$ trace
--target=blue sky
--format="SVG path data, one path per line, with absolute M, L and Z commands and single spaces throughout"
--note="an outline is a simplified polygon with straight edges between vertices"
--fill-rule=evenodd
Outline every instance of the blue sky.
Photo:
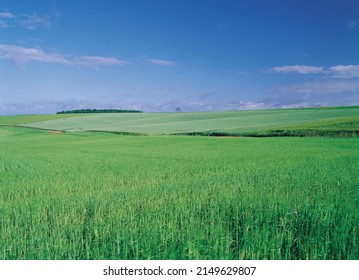
M 137 109 L 149 112 L 174 111 L 177 106 L 186 111 L 205 111 L 347 105 L 359 105 L 359 1 L 353 0 L 261 0 L 196 0 L 52 0 L 23 1 L 17 0 L 5 0 L 0 2 L 0 114 L 46 113 L 81 108 L 104 108 Z

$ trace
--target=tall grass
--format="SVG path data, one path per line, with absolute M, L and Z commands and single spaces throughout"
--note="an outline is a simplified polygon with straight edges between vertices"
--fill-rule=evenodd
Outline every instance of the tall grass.
M 358 173 L 359 139 L 305 138 L 224 138 L 173 136 L 124 136 L 96 133 L 62 134 L 58 135 L 21 128 L 0 128 L 0 259 L 355 259 L 359 259 L 358 226 Z

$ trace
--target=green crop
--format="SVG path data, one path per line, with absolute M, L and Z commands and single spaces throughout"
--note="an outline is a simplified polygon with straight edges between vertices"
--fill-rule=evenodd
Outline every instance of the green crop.
M 174 136 L 128 136 L 97 132 L 53 134 L 43 130 L 2 126 L 0 130 L 0 259 L 230 259 L 359 259 L 358 224 L 359 219 L 358 198 L 358 178 L 359 138 L 304 137 L 268 138 Z M 146 114 L 132 114 L 136 118 Z
M 130 113 L 110 114 L 90 114 L 37 122 L 35 121 L 23 121 L 21 125 L 29 127 L 51 130 L 57 130 L 66 132 L 99 131 L 141 134 L 190 134 L 213 135 L 272 135 L 281 134 L 271 130 L 278 130 L 283 131 L 283 127 L 287 128 L 290 127 L 292 132 L 299 126 L 306 126 L 307 130 L 313 128 L 307 126 L 313 123 L 314 128 L 314 132 L 307 134 L 312 135 L 318 130 L 318 122 L 324 122 L 324 126 L 328 123 L 339 122 L 340 126 L 339 131 L 344 132 L 345 136 L 355 136 L 359 134 L 359 107 L 345 107 L 337 108 L 320 108 L 269 110 L 239 111 L 220 112 L 192 113 L 152 113 L 134 114 Z M 341 134 L 339 133 L 332 130 L 332 134 Z M 347 126 L 349 126 L 350 133 L 347 133 Z M 298 132 L 301 137 L 303 133 Z M 354 122 L 354 126 L 349 123 Z

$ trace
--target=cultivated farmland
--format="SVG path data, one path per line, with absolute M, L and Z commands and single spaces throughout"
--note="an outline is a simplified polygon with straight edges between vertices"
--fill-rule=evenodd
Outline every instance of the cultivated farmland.
M 358 235 L 359 141 L 357 137 L 359 108 L 342 108 L 206 113 L 122 114 L 67 116 L 26 116 L 0 117 L 0 259 L 7 259 L 359 259 Z M 311 131 L 315 137 L 212 137 L 177 135 L 157 135 L 200 132 L 199 134 L 224 133 L 235 135 L 254 132 L 262 136 L 275 135 L 275 131 L 307 134 Z M 148 134 L 143 136 L 121 135 L 99 131 L 123 132 Z M 66 132 L 61 134 L 48 133 L 50 129 Z
M 339 123 L 343 126 L 339 130 L 344 130 L 352 122 L 359 122 L 359 107 L 344 107 L 342 108 L 291 109 L 281 110 L 234 111 L 224 112 L 194 113 L 153 113 L 135 114 L 131 113 L 109 114 L 98 114 L 72 115 L 54 119 L 34 122 L 30 121 L 22 125 L 30 127 L 45 129 L 60 130 L 66 132 L 93 131 L 101 131 L 127 133 L 148 134 L 189 134 L 193 133 L 206 134 L 220 134 L 241 135 L 246 133 L 267 131 L 271 129 L 280 129 L 283 127 L 302 125 L 310 126 L 312 122 L 316 122 L 321 121 L 320 126 L 326 126 L 325 122 Z

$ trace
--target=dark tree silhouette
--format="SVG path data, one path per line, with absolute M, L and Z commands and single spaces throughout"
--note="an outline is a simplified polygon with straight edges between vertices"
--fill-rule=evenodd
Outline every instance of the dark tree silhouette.
M 77 109 L 75 110 L 69 110 L 57 112 L 56 114 L 68 114 L 85 113 L 142 113 L 142 111 L 135 110 L 131 110 L 113 109 Z

